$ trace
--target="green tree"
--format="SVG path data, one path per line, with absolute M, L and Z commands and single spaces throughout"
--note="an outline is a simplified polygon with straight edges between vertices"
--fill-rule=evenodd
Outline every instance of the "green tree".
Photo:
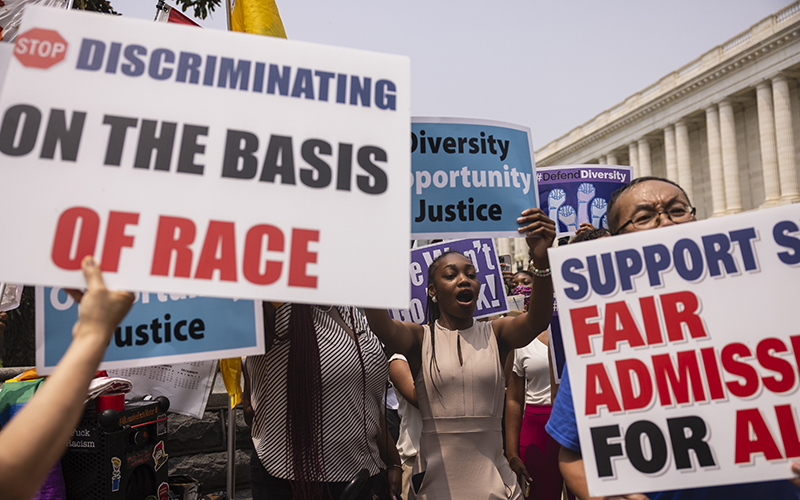
M 213 12 L 216 7 L 221 7 L 221 0 L 175 0 L 183 12 L 186 12 L 191 6 L 194 11 L 194 17 L 201 19 L 205 19 L 209 12 Z
M 196 18 L 205 19 L 209 12 L 213 12 L 217 7 L 221 7 L 221 0 L 171 0 L 185 13 L 190 7 L 193 8 L 193 14 Z M 73 8 L 111 14 L 120 14 L 114 10 L 110 0 L 75 0 Z M 158 0 L 152 0 L 155 9 Z

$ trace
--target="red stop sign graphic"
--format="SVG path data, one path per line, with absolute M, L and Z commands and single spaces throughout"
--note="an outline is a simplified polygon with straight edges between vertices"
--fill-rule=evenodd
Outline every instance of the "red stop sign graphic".
M 64 60 L 66 54 L 67 42 L 63 39 L 59 33 L 53 30 L 34 28 L 18 36 L 14 48 L 14 54 L 21 64 L 27 67 L 46 69 Z

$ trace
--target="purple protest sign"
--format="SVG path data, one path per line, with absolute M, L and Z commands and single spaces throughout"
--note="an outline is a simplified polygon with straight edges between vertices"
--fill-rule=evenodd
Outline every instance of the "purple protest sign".
M 388 310 L 393 319 L 421 324 L 426 323 L 427 284 L 428 267 L 438 256 L 447 251 L 454 250 L 460 252 L 469 258 L 475 267 L 480 289 L 474 316 L 476 319 L 509 312 L 501 270 L 493 239 L 489 238 L 454 240 L 412 249 L 410 266 L 411 296 L 408 309 L 403 310 L 395 309 Z
M 582 222 L 589 222 L 596 228 L 607 228 L 606 211 L 612 193 L 632 180 L 632 166 L 597 165 L 578 165 L 574 166 L 550 166 L 536 169 L 540 206 L 557 225 L 558 235 L 574 234 Z

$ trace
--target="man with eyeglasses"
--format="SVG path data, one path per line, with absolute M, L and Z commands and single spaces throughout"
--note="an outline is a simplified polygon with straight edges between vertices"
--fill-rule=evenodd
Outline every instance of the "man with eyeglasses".
M 614 235 L 651 229 L 665 225 L 679 224 L 695 220 L 696 209 L 689 204 L 688 196 L 680 186 L 668 180 L 654 177 L 643 177 L 635 180 L 615 192 L 612 196 L 608 211 L 610 231 Z M 626 221 L 617 227 L 618 221 Z
M 677 184 L 666 179 L 655 177 L 639 177 L 612 194 L 607 213 L 609 230 L 614 235 L 647 230 L 694 221 L 696 210 L 691 204 L 685 191 Z M 562 445 L 559 457 L 559 465 L 568 487 L 580 499 L 589 498 L 587 488 L 583 461 L 581 455 L 568 372 L 565 367 L 550 419 L 546 427 L 547 432 Z M 738 498 L 800 499 L 800 462 L 794 462 L 791 469 L 798 477 L 790 481 L 784 480 L 689 489 L 626 495 L 612 498 L 635 500 L 724 500 Z

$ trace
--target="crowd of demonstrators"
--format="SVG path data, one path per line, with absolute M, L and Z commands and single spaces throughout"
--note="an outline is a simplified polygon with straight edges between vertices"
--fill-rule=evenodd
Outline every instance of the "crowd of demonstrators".
M 517 475 L 521 484 L 526 483 L 534 485 L 526 496 L 527 500 L 561 499 L 563 491 L 563 480 L 558 464 L 560 444 L 547 434 L 545 427 L 550 415 L 558 386 L 554 382 L 554 378 L 548 331 L 543 331 L 527 346 L 515 350 L 508 360 L 506 402 L 506 452 L 511 468 Z M 580 242 L 610 236 L 609 231 L 603 228 L 595 229 L 590 223 L 583 223 L 574 236 L 560 244 Z M 513 288 L 512 294 L 530 295 L 531 272 L 522 269 L 514 275 L 511 281 Z M 569 491 L 567 496 L 570 500 L 574 497 Z M 523 310 L 527 310 L 527 302 Z
M 695 210 L 683 189 L 672 181 L 654 177 L 640 177 L 615 192 L 610 201 L 607 213 L 609 228 L 612 235 L 648 230 L 695 221 Z M 549 422 L 546 427 L 549 434 L 561 444 L 559 459 L 561 471 L 570 490 L 582 499 L 588 498 L 584 464 L 581 454 L 568 370 L 565 368 Z M 652 500 L 725 500 L 733 498 L 763 498 L 800 499 L 800 462 L 792 464 L 792 470 L 799 476 L 792 481 L 784 480 L 688 489 L 627 495 L 618 498 L 637 500 L 648 498 Z
M 524 211 L 518 221 L 534 256 L 536 268 L 529 311 L 518 316 L 477 322 L 473 318 L 480 287 L 473 264 L 467 257 L 456 252 L 445 252 L 430 264 L 428 271 L 428 325 L 393 321 L 385 310 L 367 310 L 367 317 L 373 329 L 390 350 L 405 355 L 414 377 L 417 401 L 422 417 L 422 432 L 418 454 L 413 470 L 409 499 L 451 499 L 522 498 L 521 488 L 503 453 L 501 426 L 504 398 L 503 365 L 509 352 L 530 342 L 548 325 L 552 315 L 552 288 L 547 251 L 555 236 L 555 225 L 539 208 Z
M 306 305 L 287 303 L 276 305 L 265 301 L 263 305 L 267 351 L 265 355 L 247 357 L 245 406 L 256 453 L 251 464 L 251 488 L 254 499 L 338 499 L 349 482 L 363 469 L 368 469 L 370 477 L 356 499 L 372 500 L 373 492 L 383 484 L 382 498 L 390 498 L 400 490 L 402 471 L 395 443 L 387 431 L 383 414 L 385 389 L 388 378 L 388 363 L 382 347 L 361 313 L 355 307 Z M 388 478 L 382 482 L 381 471 L 385 467 Z
M 561 498 L 563 481 L 558 466 L 558 453 L 560 445 L 543 430 L 551 411 L 552 367 L 550 361 L 548 332 L 544 331 L 526 346 L 516 349 L 509 357 L 512 368 L 508 381 L 506 396 L 506 454 L 512 469 L 516 474 L 521 483 L 532 485 L 526 495 L 526 499 L 550 499 L 557 500 Z
M 82 260 L 82 267 L 88 286 L 85 294 L 73 289 L 68 292 L 79 303 L 78 318 L 72 330 L 72 342 L 52 374 L 26 405 L 0 432 L 0 496 L 5 500 L 28 500 L 36 493 L 52 468 L 64 452 L 73 431 L 82 417 L 89 384 L 92 379 L 118 324 L 128 312 L 134 300 L 134 294 L 107 290 L 102 279 L 100 268 L 91 256 Z M 5 329 L 5 314 L 0 319 L 0 332 Z
M 553 294 L 547 251 L 556 237 L 555 223 L 539 209 L 527 209 L 518 220 L 532 256 L 531 270 L 512 275 L 513 292 L 526 297 L 522 313 L 480 322 L 473 319 L 480 288 L 473 262 L 458 252 L 444 252 L 428 266 L 426 325 L 393 321 L 385 310 L 368 309 L 365 316 L 354 307 L 263 303 L 267 353 L 246 359 L 244 406 L 256 453 L 251 464 L 253 499 L 339 500 L 354 478 L 367 474 L 364 486 L 346 500 L 400 499 L 413 499 L 446 500 L 522 499 L 525 482 L 532 483 L 530 498 L 559 499 L 562 479 L 580 500 L 588 497 L 568 372 L 565 368 L 552 409 L 552 374 L 546 330 L 552 317 Z M 80 304 L 71 344 L 53 374 L 20 413 L 0 433 L 0 490 L 4 499 L 30 499 L 63 451 L 83 412 L 86 391 L 114 331 L 131 306 L 133 294 L 106 290 L 98 264 L 89 256 L 81 264 L 89 287 L 85 293 L 69 291 Z M 608 210 L 609 229 L 613 235 L 694 221 L 695 210 L 679 185 L 664 179 L 646 177 L 635 180 L 612 195 Z M 656 499 L 800 498 L 800 461 L 791 464 L 796 479 L 627 495 L 628 500 Z M 402 419 L 397 446 L 387 430 L 385 414 L 387 380 L 390 375 L 398 394 Z M 608 231 L 581 226 L 572 242 L 608 236 Z M 501 432 L 503 410 L 507 407 L 508 457 L 504 456 Z M 504 390 L 504 366 L 513 364 L 507 397 Z M 0 334 L 5 328 L 6 314 L 0 314 Z M 388 362 L 381 340 L 394 355 Z

